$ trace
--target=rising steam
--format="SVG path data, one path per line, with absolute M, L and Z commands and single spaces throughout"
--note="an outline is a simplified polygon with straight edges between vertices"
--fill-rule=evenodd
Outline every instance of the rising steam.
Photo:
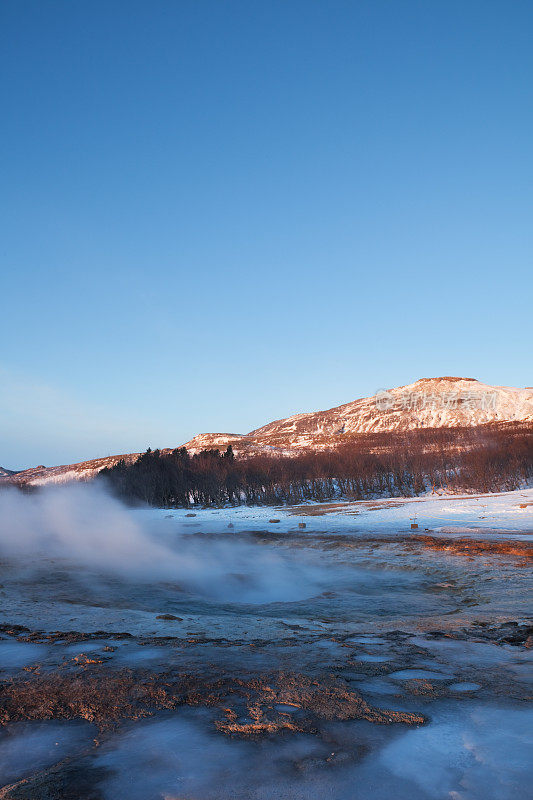
M 0 492 L 0 556 L 23 563 L 28 568 L 42 568 L 53 562 L 65 567 L 136 582 L 173 584 L 178 589 L 205 597 L 236 602 L 265 602 L 298 600 L 323 591 L 321 570 L 312 564 L 296 562 L 295 558 L 251 542 L 231 540 L 221 534 L 220 538 L 192 536 L 180 528 L 176 520 L 162 520 L 160 515 L 130 510 L 100 487 L 89 484 L 74 484 L 60 487 L 47 487 L 33 494 L 23 494 L 13 488 Z

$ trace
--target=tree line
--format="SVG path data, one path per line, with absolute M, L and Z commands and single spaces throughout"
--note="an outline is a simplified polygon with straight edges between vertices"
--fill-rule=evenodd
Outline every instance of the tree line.
M 161 451 L 149 449 L 130 465 L 122 461 L 100 473 L 97 479 L 106 482 L 114 493 L 127 501 L 162 507 L 177 507 L 195 505 L 250 504 L 286 504 L 342 498 L 359 500 L 375 497 L 415 496 L 430 490 L 445 490 L 457 492 L 491 492 L 518 489 L 533 480 L 533 427 L 517 423 L 456 429 L 425 429 L 410 431 L 355 435 L 336 448 L 320 451 L 310 451 L 291 456 L 242 455 L 236 458 L 230 445 L 224 453 L 215 448 L 191 455 L 185 448 Z

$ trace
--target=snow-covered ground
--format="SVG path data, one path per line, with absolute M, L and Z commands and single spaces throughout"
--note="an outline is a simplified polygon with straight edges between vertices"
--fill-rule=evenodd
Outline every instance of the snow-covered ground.
M 273 507 L 246 506 L 202 509 L 154 510 L 138 511 L 139 516 L 158 517 L 170 515 L 185 526 L 206 532 L 217 532 L 232 525 L 235 532 L 271 529 L 277 531 L 294 531 L 301 522 L 309 532 L 330 533 L 384 532 L 395 533 L 410 530 L 414 521 L 420 531 L 430 529 L 436 532 L 478 535 L 489 532 L 514 536 L 533 533 L 533 488 L 498 494 L 425 496 L 421 497 L 352 502 L 335 502 L 297 506 Z M 273 524 L 272 519 L 280 520 Z
M 128 509 L 92 487 L 78 484 L 28 496 L 13 492 L 9 505 L 0 510 L 0 543 L 5 554 L 24 561 L 19 573 L 6 565 L 0 621 L 37 624 L 49 630 L 74 626 L 79 630 L 106 629 L 154 633 L 154 614 L 178 608 L 186 621 L 176 627 L 203 628 L 208 614 L 212 628 L 227 635 L 227 614 L 219 615 L 220 602 L 245 603 L 258 607 L 266 603 L 288 604 L 279 615 L 290 615 L 299 602 L 333 589 L 351 588 L 337 611 L 345 621 L 348 605 L 353 623 L 372 617 L 381 625 L 395 624 L 396 608 L 403 615 L 417 615 L 416 591 L 424 592 L 428 577 L 464 576 L 471 568 L 456 558 L 409 547 L 409 542 L 427 531 L 437 537 L 533 542 L 533 488 L 494 495 L 433 497 L 282 507 L 247 507 L 192 509 Z M 495 609 L 512 614 L 520 606 L 524 575 L 510 563 L 495 561 L 491 591 L 476 611 L 488 615 Z M 439 602 L 423 600 L 427 617 L 456 605 L 456 588 L 439 594 Z M 232 635 L 243 635 L 242 625 L 256 629 L 250 616 L 235 615 L 231 623 Z M 27 591 L 28 574 L 45 575 L 37 596 Z M 200 618 L 191 612 L 191 601 L 196 596 L 204 605 Z M 63 562 L 73 568 L 72 577 L 56 568 Z M 180 584 L 186 593 L 168 591 L 171 584 Z M 126 606 L 118 599 L 125 590 L 130 594 Z M 388 577 L 392 570 L 398 573 L 392 584 Z M 317 612 L 313 605 L 305 611 L 312 616 Z M 512 586 L 504 582 L 514 574 Z M 419 529 L 410 529 L 414 519 Z M 107 592 L 106 604 L 99 602 Z M 259 628 L 267 623 L 260 617 Z M 354 579 L 359 589 L 353 593 Z

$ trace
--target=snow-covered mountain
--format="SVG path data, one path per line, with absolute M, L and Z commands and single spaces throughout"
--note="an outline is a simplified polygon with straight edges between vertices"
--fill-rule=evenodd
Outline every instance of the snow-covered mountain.
M 361 399 L 324 411 L 300 414 L 272 422 L 245 435 L 231 434 L 201 434 L 184 445 L 193 452 L 210 447 L 221 448 L 231 444 L 235 452 L 291 452 L 304 449 L 325 449 L 342 442 L 343 437 L 356 434 L 440 427 L 470 427 L 496 422 L 533 421 L 533 388 L 520 389 L 511 387 L 491 386 L 469 378 L 442 377 L 421 379 L 412 384 L 378 392 L 373 396 Z
M 23 484 L 35 486 L 57 483 L 66 483 L 72 481 L 78 481 L 90 480 L 104 468 L 113 466 L 123 458 L 127 463 L 132 463 L 139 457 L 140 453 L 110 456 L 73 464 L 48 467 L 43 465 L 16 472 L 0 468 L 0 484 Z
M 292 454 L 307 450 L 321 450 L 337 446 L 352 435 L 393 431 L 403 431 L 420 428 L 437 428 L 472 427 L 491 423 L 522 422 L 533 423 L 533 388 L 518 388 L 488 385 L 471 378 L 442 377 L 421 379 L 412 384 L 378 392 L 373 396 L 356 400 L 329 410 L 300 414 L 272 422 L 247 434 L 213 433 L 200 434 L 184 445 L 192 453 L 211 448 L 224 449 L 231 444 L 235 453 L 244 455 L 263 454 Z M 53 467 L 38 467 L 13 474 L 0 474 L 0 483 L 25 483 L 33 485 L 90 479 L 102 469 L 113 465 L 122 458 L 131 463 L 139 457 L 138 453 L 96 459 L 76 464 Z

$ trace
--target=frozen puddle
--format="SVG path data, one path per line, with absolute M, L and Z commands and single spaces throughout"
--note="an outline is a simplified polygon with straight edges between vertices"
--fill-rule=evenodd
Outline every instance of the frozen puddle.
M 347 643 L 362 644 L 370 645 L 375 646 L 388 646 L 389 643 L 380 639 L 375 637 L 362 636 L 360 637 L 351 637 L 345 640 Z
M 353 800 L 357 798 L 368 800 L 370 784 L 359 785 L 356 761 L 357 741 L 371 741 L 367 724 L 363 722 L 359 735 L 351 733 L 351 727 L 346 727 L 340 739 L 351 741 L 352 750 L 345 750 L 307 735 L 299 735 L 273 740 L 240 741 L 219 735 L 208 729 L 208 716 L 186 712 L 179 718 L 143 723 L 123 736 L 96 759 L 95 764 L 109 771 L 109 776 L 99 787 L 104 800 L 116 800 L 123 797 L 129 800 L 180 800 L 184 798 L 198 800 L 321 800 Z M 377 737 L 384 736 L 382 728 Z
M 98 652 L 104 652 L 104 647 L 113 643 L 110 641 L 101 641 L 88 641 L 76 643 L 67 646 L 63 648 L 63 651 L 66 656 L 70 658 L 75 658 L 87 654 L 92 654 Z
M 350 723 L 332 728 L 327 743 L 302 735 L 281 740 L 241 741 L 228 739 L 209 730 L 207 714 L 186 712 L 178 718 L 142 723 L 107 746 L 95 760 L 96 767 L 105 767 L 110 775 L 99 786 L 105 800 L 126 797 L 130 800 L 194 798 L 198 800 L 321 800 L 455 800 L 515 800 L 526 797 L 533 778 L 530 749 L 533 744 L 533 710 L 477 706 L 467 710 L 453 702 L 440 708 L 430 725 L 399 733 L 389 729 L 370 730 L 367 723 Z
M 398 686 L 387 681 L 381 678 L 376 679 L 362 680 L 356 683 L 355 689 L 361 692 L 365 697 L 365 694 L 396 694 L 398 691 Z
M 476 683 L 462 682 L 464 683 L 456 683 L 449 686 L 449 690 L 456 692 L 471 692 L 479 690 L 482 687 Z
M 359 654 L 356 659 L 361 662 L 376 663 L 381 663 L 390 660 L 388 656 L 373 654 Z
M 479 707 L 465 712 L 464 706 L 453 706 L 429 725 L 407 733 L 384 749 L 378 760 L 391 773 L 413 784 L 424 798 L 464 800 L 515 800 L 529 796 L 533 779 L 533 763 L 531 759 L 531 749 L 533 745 L 533 710 L 489 707 Z
M 417 679 L 438 680 L 449 680 L 450 676 L 445 674 L 435 672 L 428 670 L 418 669 L 412 668 L 414 669 L 407 669 L 399 670 L 388 675 L 389 678 L 401 680 Z
M 422 637 L 413 637 L 409 640 L 414 644 L 430 650 L 435 657 L 454 666 L 462 667 L 474 664 L 479 667 L 490 666 L 507 663 L 514 660 L 526 659 L 530 657 L 529 653 L 524 653 L 514 647 L 506 647 L 495 643 L 455 640 L 433 640 Z
M 39 770 L 49 767 L 77 751 L 83 746 L 91 743 L 94 732 L 92 726 L 87 723 L 37 722 L 11 724 L 0 736 L 0 786 L 18 781 Z
M 48 648 L 42 645 L 25 642 L 21 642 L 9 640 L 0 641 L 0 670 L 7 670 L 20 669 L 30 665 L 44 658 L 48 652 Z

